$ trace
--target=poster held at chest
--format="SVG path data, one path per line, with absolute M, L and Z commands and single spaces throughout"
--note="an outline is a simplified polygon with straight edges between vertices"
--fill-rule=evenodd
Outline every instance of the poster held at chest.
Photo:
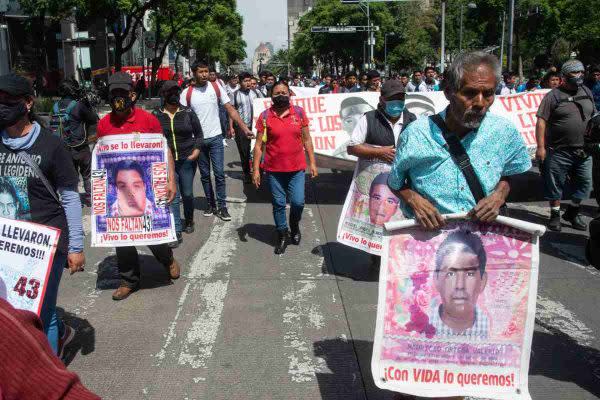
M 362 250 L 374 255 L 380 256 L 383 244 L 383 225 L 387 222 L 400 220 L 404 218 L 399 206 L 400 200 L 390 191 L 387 182 L 392 165 L 374 160 L 358 160 L 349 191 L 345 201 L 338 225 L 337 236 L 337 241 L 357 249 Z
M 93 150 L 92 171 L 92 247 L 111 247 L 160 244 L 175 241 L 174 219 L 168 204 L 168 172 L 167 144 L 162 134 L 129 134 L 101 137 Z
M 545 227 L 501 216 L 496 223 L 488 224 L 461 219 L 467 215 L 452 215 L 452 219 L 440 232 L 424 231 L 411 220 L 386 224 L 383 255 L 380 276 L 378 310 L 372 362 L 373 376 L 377 387 L 418 396 L 431 397 L 472 396 L 496 399 L 531 399 L 528 389 L 528 370 L 535 315 L 539 258 L 538 238 L 545 231 Z
M 0 218 L 0 298 L 7 300 L 13 307 L 34 312 L 39 316 L 41 311 L 45 292 L 61 230 L 39 224 L 16 220 Z

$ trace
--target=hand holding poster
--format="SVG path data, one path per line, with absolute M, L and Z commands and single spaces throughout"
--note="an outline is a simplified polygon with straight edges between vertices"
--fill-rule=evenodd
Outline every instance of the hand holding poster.
M 387 180 L 392 165 L 374 160 L 358 160 L 352 181 L 338 225 L 337 238 L 339 242 L 374 255 L 381 255 L 383 240 L 382 236 L 384 223 L 404 219 L 403 214 L 399 207 L 400 200 L 391 192 L 387 184 Z
M 141 134 L 137 135 L 115 135 L 103 137 L 98 141 L 93 151 L 92 170 L 92 246 L 98 247 L 117 246 L 148 245 L 166 243 L 176 240 L 173 216 L 167 203 L 168 197 L 168 172 L 167 144 L 162 134 Z
M 530 399 L 528 388 L 529 360 L 535 315 L 539 258 L 538 236 L 544 232 L 544 227 L 500 216 L 498 223 L 489 224 L 463 220 L 451 222 L 440 232 L 424 231 L 417 225 L 386 233 L 380 277 L 378 311 L 372 365 L 373 376 L 377 387 L 424 397 L 474 396 L 497 399 Z M 409 226 L 408 220 L 395 224 Z
M 60 233 L 58 229 L 38 224 L 15 220 L 0 218 L 0 298 L 6 299 L 13 307 L 34 312 L 39 316 Z

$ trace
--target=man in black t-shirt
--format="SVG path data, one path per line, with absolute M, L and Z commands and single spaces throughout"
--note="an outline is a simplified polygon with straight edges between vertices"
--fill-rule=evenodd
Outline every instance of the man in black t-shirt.
M 537 112 L 536 138 L 537 142 L 536 158 L 540 162 L 544 184 L 545 198 L 550 201 L 551 213 L 548 228 L 554 231 L 561 231 L 560 210 L 560 202 L 568 177 L 571 185 L 571 203 L 563 215 L 563 219 L 569 222 L 574 229 L 586 231 L 587 227 L 579 214 L 580 202 L 589 197 L 592 186 L 592 158 L 584 151 L 584 137 L 589 119 L 596 112 L 591 92 L 583 84 L 584 65 L 578 60 L 569 60 L 563 64 L 561 71 L 562 77 L 562 85 L 548 93 L 544 98 Z

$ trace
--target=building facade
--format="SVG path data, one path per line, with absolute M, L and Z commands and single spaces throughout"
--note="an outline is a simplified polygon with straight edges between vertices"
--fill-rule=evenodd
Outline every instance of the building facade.
M 252 61 L 252 70 L 254 75 L 258 75 L 263 68 L 269 61 L 272 57 L 274 53 L 273 45 L 269 42 L 261 42 L 257 48 L 255 49 Z
M 313 5 L 314 1 L 312 0 L 287 0 L 288 40 L 288 48 L 291 48 L 295 36 L 298 31 L 298 23 L 301 16 L 310 11 Z

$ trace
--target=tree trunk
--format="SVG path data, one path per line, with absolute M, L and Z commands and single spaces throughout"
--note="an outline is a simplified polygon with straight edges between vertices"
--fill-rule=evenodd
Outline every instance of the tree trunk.
M 114 50 L 115 60 L 115 72 L 121 71 L 122 67 L 123 45 L 123 38 L 121 34 L 115 33 L 115 46 Z

